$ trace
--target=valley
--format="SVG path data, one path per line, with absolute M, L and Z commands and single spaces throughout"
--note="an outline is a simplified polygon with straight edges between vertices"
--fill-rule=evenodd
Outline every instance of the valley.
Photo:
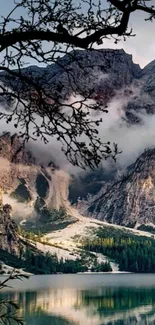
M 105 222 L 86 217 L 80 216 L 76 211 L 76 216 L 77 220 L 74 224 L 70 224 L 70 225 L 63 229 L 53 231 L 36 239 L 36 245 L 37 249 L 45 253 L 56 254 L 59 260 L 63 259 L 74 260 L 79 258 L 84 255 L 86 262 L 89 267 L 89 271 L 91 271 L 91 267 L 93 262 L 93 258 L 97 258 L 99 264 L 106 261 L 110 262 L 111 267 L 113 273 L 119 273 L 119 264 L 114 263 L 113 259 L 109 258 L 101 253 L 97 253 L 95 249 L 91 249 L 86 250 L 83 246 L 83 242 L 94 243 L 97 239 L 97 233 L 102 230 L 104 234 L 108 233 L 110 238 L 116 235 L 116 237 L 121 235 L 122 239 L 125 235 L 127 241 L 129 237 L 136 239 L 138 238 L 143 241 L 145 247 L 145 240 L 150 239 L 153 241 L 155 240 L 155 236 L 152 232 L 142 231 L 137 229 L 129 228 L 117 225 L 109 224 Z M 33 244 L 33 239 L 29 241 Z M 89 252 L 93 253 L 89 256 Z
M 50 253 L 57 271 L 62 268 L 60 264 L 61 260 L 77 264 L 75 269 L 71 266 L 74 271 L 87 266 L 85 270 L 90 272 L 94 267 L 95 263 L 104 267 L 104 263 L 110 263 L 112 272 L 131 271 L 127 264 L 125 269 L 120 268 L 118 256 L 123 249 L 120 237 L 126 242 L 124 256 L 134 249 L 150 245 L 149 255 L 154 253 L 155 225 L 155 157 L 154 129 L 151 124 L 154 120 L 155 112 L 154 102 L 155 98 L 155 84 L 154 80 L 155 60 L 142 69 L 132 61 L 132 56 L 121 50 L 102 49 L 104 50 L 84 51 L 76 51 L 74 61 L 67 55 L 59 59 L 61 64 L 53 65 L 40 69 L 33 66 L 22 72 L 26 75 L 30 73 L 41 80 L 47 91 L 51 90 L 52 96 L 57 96 L 70 103 L 73 98 L 77 100 L 91 91 L 89 102 L 93 101 L 108 108 L 108 114 L 97 112 L 96 115 L 103 118 L 103 125 L 99 129 L 99 137 L 118 142 L 119 147 L 122 152 L 116 157 L 116 161 L 110 159 L 106 161 L 102 160 L 98 168 L 91 170 L 87 167 L 85 171 L 71 165 L 62 153 L 58 142 L 51 138 L 46 145 L 38 141 L 30 141 L 25 147 L 18 135 L 20 128 L 18 126 L 16 131 L 2 128 L 2 133 L 0 137 L 0 186 L 2 194 L 1 226 L 0 249 L 9 254 L 15 255 L 18 260 L 19 265 L 25 265 L 23 261 L 31 256 L 32 262 L 29 266 L 31 270 L 37 265 L 37 272 L 42 272 L 40 265 L 38 254 L 42 255 L 43 261 Z M 104 241 L 108 243 L 112 241 L 114 246 L 108 249 L 103 254 L 103 247 L 99 247 L 99 252 L 95 240 Z M 66 67 L 74 74 L 76 82 L 66 74 Z M 141 265 L 135 265 L 132 270 L 142 271 L 146 268 Z M 10 83 L 13 90 L 19 82 L 15 77 Z M 10 206 L 9 215 L 5 216 L 5 208 L 8 204 Z M 4 255 L 5 263 L 12 258 Z M 50 264 L 47 273 L 54 272 Z M 76 61 L 77 57 L 81 63 L 81 67 Z M 154 271 L 153 262 L 149 262 Z M 14 266 L 16 264 L 15 260 L 11 260 Z M 60 89 L 60 83 L 65 85 Z M 5 76 L 1 76 L 3 83 Z M 116 257 L 113 251 L 117 251 Z M 97 67 L 94 62 L 98 62 Z M 84 141 L 88 140 L 84 137 Z

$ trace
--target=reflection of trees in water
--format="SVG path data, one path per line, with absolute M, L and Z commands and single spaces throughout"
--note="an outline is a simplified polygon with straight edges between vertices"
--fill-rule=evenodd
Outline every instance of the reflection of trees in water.
M 26 291 L 24 292 L 13 292 L 0 294 L 0 299 L 12 299 L 12 300 L 17 302 L 20 307 L 19 311 L 19 315 L 20 315 L 24 316 L 26 323 L 26 324 L 31 325 L 62 325 L 75 325 L 64 318 L 60 316 L 55 316 L 46 314 L 46 308 L 50 306 L 50 299 L 47 307 L 47 302 L 42 301 L 41 305 L 40 303 L 41 301 L 40 297 L 42 297 L 42 291 Z M 46 293 L 48 297 L 49 291 L 45 292 L 44 291 L 44 295 Z M 53 294 L 55 294 L 55 291 L 53 291 Z
M 98 311 L 102 310 L 102 306 L 104 309 L 105 313 L 111 313 L 114 311 L 122 311 L 127 310 L 144 305 L 154 305 L 155 303 L 155 288 L 147 288 L 147 290 L 143 288 L 136 289 L 132 288 L 124 288 L 120 287 L 122 288 L 104 288 L 95 290 L 87 291 L 82 291 L 81 294 L 81 300 L 82 306 L 88 306 L 92 305 L 97 307 Z
M 148 289 L 140 288 L 121 288 L 104 288 L 96 290 L 88 291 L 81 291 L 82 303 L 82 307 L 87 306 L 87 308 L 92 309 L 92 313 L 99 315 L 101 319 L 103 319 L 102 325 L 150 325 L 155 325 L 155 288 L 146 288 Z
M 66 289 L 52 290 L 51 289 L 42 291 L 12 292 L 3 294 L 3 297 L 15 300 L 20 304 L 20 315 L 23 315 L 23 310 L 26 320 L 26 324 L 29 325 L 73 325 L 77 324 L 75 316 L 76 310 L 79 310 L 81 317 L 85 315 L 87 320 L 87 324 L 97 317 L 98 322 L 94 323 L 96 325 L 155 325 L 155 288 L 146 288 L 148 289 L 140 288 L 107 288 L 108 287 L 94 290 L 77 290 L 70 291 Z M 62 299 L 59 304 L 59 314 L 55 314 L 54 302 L 61 296 Z M 68 318 L 64 313 L 65 308 L 69 308 Z M 65 304 L 67 300 L 68 305 Z M 62 303 L 62 309 L 60 308 Z
M 26 291 L 24 292 L 14 292 L 4 293 L 0 295 L 0 299 L 3 298 L 7 300 L 9 299 L 17 302 L 20 308 L 19 311 L 21 314 L 23 310 L 31 314 L 35 309 L 35 308 L 37 305 L 37 292 L 35 291 Z

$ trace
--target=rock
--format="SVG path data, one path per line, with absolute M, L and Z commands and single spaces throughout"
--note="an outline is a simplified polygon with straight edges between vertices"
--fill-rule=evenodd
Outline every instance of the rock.
M 51 210 L 63 208 L 68 209 L 69 205 L 68 196 L 69 176 L 65 172 L 58 169 L 52 165 L 48 166 L 44 166 L 38 165 L 33 157 L 25 147 L 23 147 L 19 137 L 15 134 L 6 133 L 0 136 L 0 209 L 2 204 L 2 193 L 4 193 L 4 202 L 13 204 L 13 217 L 18 217 L 19 221 L 30 216 L 35 218 L 39 217 L 39 211 L 36 202 L 41 199 L 44 199 L 44 208 Z M 41 214 L 43 216 L 42 211 Z
M 33 79 L 44 88 L 45 88 L 47 93 L 54 98 L 60 97 L 66 99 L 73 93 L 79 94 L 92 97 L 105 104 L 115 95 L 117 90 L 128 88 L 134 80 L 140 78 L 142 71 L 139 65 L 133 63 L 132 59 L 132 55 L 127 54 L 123 49 L 118 50 L 108 49 L 102 49 L 98 50 L 79 50 L 73 51 L 60 58 L 57 63 L 50 65 L 46 68 L 40 68 L 33 66 L 22 70 L 25 75 Z M 10 87 L 14 89 L 22 87 L 22 85 L 18 78 L 12 78 L 6 74 L 1 74 L 0 79 Z M 126 89 L 126 93 L 130 90 Z
M 133 225 L 137 222 L 143 224 L 151 223 L 155 224 L 155 156 L 155 149 L 154 148 L 145 151 L 136 161 L 135 163 L 128 167 L 126 174 L 122 177 L 116 181 L 110 184 L 108 188 L 103 187 L 96 196 L 92 197 L 87 203 L 87 209 L 86 213 L 98 219 L 106 221 L 111 223 L 123 225 Z

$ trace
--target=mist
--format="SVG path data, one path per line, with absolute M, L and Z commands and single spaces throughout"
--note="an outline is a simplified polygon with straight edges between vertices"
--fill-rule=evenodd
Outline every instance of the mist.
M 9 194 L 3 194 L 3 203 L 6 204 L 10 204 L 12 208 L 12 213 L 14 218 L 19 221 L 22 220 L 26 219 L 31 217 L 31 218 L 35 216 L 35 212 L 33 206 L 31 206 L 26 203 L 22 203 L 9 196 Z
M 130 90 L 133 90 L 129 96 L 125 95 L 125 88 L 117 92 L 116 94 L 108 104 L 108 113 L 99 113 L 97 117 L 93 112 L 90 118 L 95 119 L 101 117 L 103 121 L 98 128 L 99 132 L 99 135 L 104 143 L 110 140 L 112 148 L 112 143 L 117 143 L 119 151 L 123 152 L 118 155 L 116 163 L 119 168 L 124 168 L 133 163 L 140 154 L 147 148 L 155 146 L 155 130 L 154 126 L 155 120 L 155 115 L 149 115 L 143 110 L 139 111 L 141 113 L 131 112 L 140 118 L 141 122 L 136 124 L 129 124 L 125 117 L 125 108 L 130 100 L 132 100 L 134 96 L 140 97 L 140 88 L 131 85 Z M 30 140 L 27 145 L 28 148 L 36 159 L 37 163 L 46 166 L 52 161 L 57 166 L 71 174 L 76 174 L 81 172 L 80 168 L 72 166 L 67 160 L 65 154 L 61 151 L 62 145 L 59 141 L 58 143 L 56 137 L 47 137 L 49 143 L 45 144 L 40 139 L 35 141 Z M 9 130 L 10 134 L 19 133 L 21 127 L 15 128 L 12 122 L 8 124 L 4 120 L 0 120 L 0 125 L 1 133 Z M 78 100 L 82 100 L 81 96 L 77 95 L 72 95 L 68 101 L 68 104 Z M 102 161 L 103 168 L 111 165 L 110 159 L 106 161 Z M 88 98 L 85 104 L 90 105 L 94 104 L 94 100 Z M 84 135 L 82 135 L 82 140 L 88 142 L 88 138 Z M 33 133 L 33 128 L 30 124 L 30 133 Z M 38 124 L 40 124 L 40 118 L 36 117 Z M 1 105 L 0 111 L 5 110 Z M 68 110 L 66 114 L 70 114 Z M 101 75 L 98 77 L 101 79 Z M 64 110 L 65 108 L 65 102 L 64 104 Z
M 108 114 L 102 115 L 103 123 L 99 127 L 99 134 L 104 141 L 110 141 L 112 146 L 113 143 L 117 143 L 119 151 L 123 151 L 117 157 L 116 165 L 117 164 L 119 168 L 125 168 L 135 161 L 142 152 L 146 149 L 155 146 L 155 115 L 148 115 L 144 109 L 139 112 L 132 111 L 132 114 L 140 119 L 140 123 L 130 124 L 125 117 L 125 107 L 131 98 L 115 97 L 108 106 Z M 102 161 L 103 166 L 110 163 Z

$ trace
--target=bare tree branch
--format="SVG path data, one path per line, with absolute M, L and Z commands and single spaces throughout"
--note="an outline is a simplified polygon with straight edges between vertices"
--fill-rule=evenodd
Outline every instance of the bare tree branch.
M 92 118 L 94 112 L 107 112 L 107 109 L 98 103 L 88 104 L 87 98 L 93 99 L 91 92 L 84 92 L 75 79 L 74 75 L 69 69 L 69 64 L 64 67 L 58 57 L 67 53 L 70 60 L 76 60 L 75 48 L 89 49 L 91 51 L 94 43 L 101 44 L 107 37 L 111 37 L 117 42 L 122 37 L 133 36 L 132 31 L 128 29 L 130 17 L 134 11 L 142 11 L 149 15 L 146 19 L 151 20 L 155 18 L 155 11 L 153 6 L 148 6 L 148 1 L 138 0 L 113 0 L 105 1 L 79 0 L 78 4 L 71 0 L 66 1 L 64 0 L 14 0 L 14 7 L 7 16 L 0 18 L 0 52 L 3 57 L 0 63 L 1 78 L 0 93 L 0 98 L 4 98 L 5 105 L 8 110 L 0 112 L 0 118 L 5 119 L 7 123 L 13 122 L 15 127 L 20 127 L 20 136 L 27 141 L 31 138 L 35 139 L 39 136 L 46 144 L 49 137 L 56 137 L 62 144 L 62 148 L 68 160 L 74 164 L 82 167 L 87 166 L 93 167 L 98 166 L 102 157 L 106 159 L 110 156 L 114 159 L 118 152 L 116 144 L 112 149 L 109 142 L 105 143 L 98 135 L 97 126 L 103 121 L 99 118 Z M 65 86 L 61 84 L 51 84 L 49 87 L 46 75 L 36 76 L 23 68 L 28 59 L 32 59 L 37 63 L 42 63 L 45 65 L 54 63 L 65 71 L 67 80 L 71 85 L 71 94 L 66 93 L 62 97 L 62 88 Z M 68 103 L 68 99 L 70 94 L 81 95 L 78 107 L 76 102 Z M 85 75 L 87 67 L 82 66 L 80 61 L 78 61 L 79 69 L 83 69 Z M 88 141 L 84 140 L 86 136 Z

